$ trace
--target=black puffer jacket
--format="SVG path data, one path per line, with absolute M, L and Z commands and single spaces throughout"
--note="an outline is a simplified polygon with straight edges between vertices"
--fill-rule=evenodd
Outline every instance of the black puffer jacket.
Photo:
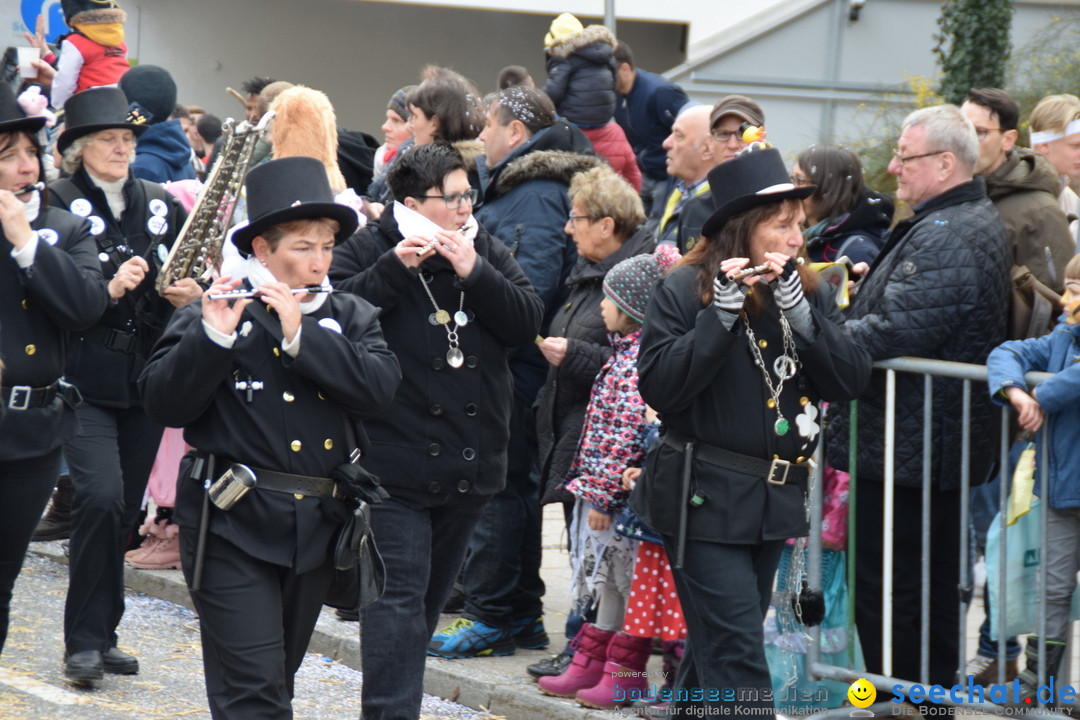
M 984 180 L 977 178 L 933 198 L 917 208 L 914 216 L 897 224 L 849 310 L 844 329 L 876 359 L 907 356 L 983 364 L 991 350 L 1005 339 L 1011 260 L 1004 228 L 994 207 L 987 198 Z M 933 384 L 932 476 L 935 488 L 952 489 L 960 486 L 962 398 L 962 381 L 938 379 Z M 918 374 L 898 373 L 896 384 L 895 482 L 904 486 L 920 486 L 922 481 L 923 379 Z M 858 479 L 880 481 L 884 476 L 883 455 L 885 388 L 885 371 L 874 371 L 869 388 L 858 399 Z M 972 388 L 971 484 L 984 483 L 996 458 L 998 417 L 984 388 Z M 828 459 L 836 468 L 848 470 L 848 416 L 846 403 L 836 407 L 828 429 Z
M 609 29 L 601 25 L 591 25 L 550 48 L 546 63 L 548 79 L 543 88 L 555 105 L 559 115 L 578 127 L 599 127 L 612 120 L 615 112 L 616 98 L 614 81 L 615 67 L 613 56 L 615 40 Z
M 552 318 L 549 336 L 568 338 L 567 352 L 561 365 L 549 367 L 546 381 L 538 396 L 536 422 L 539 441 L 539 464 L 544 487 L 542 503 L 573 499 L 572 495 L 559 487 L 565 479 L 576 451 L 592 386 L 597 374 L 610 355 L 607 333 L 599 306 L 603 296 L 602 281 L 608 271 L 623 259 L 654 251 L 656 241 L 644 228 L 640 228 L 613 253 L 599 262 L 580 257 L 567 279 L 568 296 Z

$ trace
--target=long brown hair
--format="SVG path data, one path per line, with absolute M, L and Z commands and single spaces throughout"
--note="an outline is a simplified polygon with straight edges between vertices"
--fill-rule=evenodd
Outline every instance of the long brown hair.
M 751 257 L 750 243 L 753 232 L 759 225 L 783 213 L 796 214 L 800 207 L 799 200 L 787 199 L 780 202 L 756 206 L 730 218 L 718 232 L 708 237 L 703 237 L 677 266 L 694 266 L 698 268 L 699 291 L 703 306 L 709 304 L 713 297 L 713 282 L 723 260 L 734 257 Z M 817 286 L 819 276 L 804 264 L 798 268 L 805 293 L 813 292 Z M 751 316 L 758 314 L 763 306 L 762 292 L 750 292 L 747 310 Z M 804 245 L 798 253 L 805 261 L 806 253 Z M 755 284 L 754 288 L 767 286 L 763 284 Z

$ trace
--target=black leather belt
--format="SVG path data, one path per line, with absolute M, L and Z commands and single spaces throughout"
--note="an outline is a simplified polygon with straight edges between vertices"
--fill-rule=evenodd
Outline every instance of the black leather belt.
M 798 464 L 778 458 L 771 460 L 750 456 L 730 451 L 685 435 L 669 428 L 665 432 L 662 438 L 663 442 L 679 452 L 684 452 L 686 443 L 692 441 L 694 456 L 705 462 L 743 474 L 761 477 L 771 484 L 782 485 L 789 481 L 804 482 L 808 479 L 809 469 L 806 465 Z
M 252 469 L 256 476 L 256 488 L 278 492 L 310 497 L 333 495 L 336 488 L 336 483 L 328 478 L 304 476 L 284 473 L 253 467 Z
M 137 347 L 138 337 L 136 333 L 108 327 L 97 326 L 86 332 L 86 336 L 101 342 L 105 347 L 128 354 L 134 353 Z
M 37 388 L 25 385 L 3 386 L 0 390 L 0 397 L 4 406 L 10 410 L 25 410 L 49 405 L 55 398 L 59 391 L 59 382 L 55 381 L 48 385 Z

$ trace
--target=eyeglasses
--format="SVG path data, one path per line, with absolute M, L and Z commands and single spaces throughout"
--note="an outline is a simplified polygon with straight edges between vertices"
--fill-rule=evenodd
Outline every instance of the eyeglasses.
M 722 144 L 728 143 L 732 137 L 737 137 L 741 140 L 741 133 L 737 130 L 715 130 L 710 133 L 713 139 Z
M 986 128 L 975 126 L 975 132 L 978 140 L 981 141 L 985 140 L 989 133 L 994 132 L 1002 132 L 1005 130 L 1002 128 Z
M 815 184 L 813 180 L 793 174 L 790 177 L 791 182 L 797 187 L 809 186 Z
M 591 222 L 594 219 L 587 215 L 574 215 L 572 214 L 568 216 L 568 221 L 570 225 L 576 227 L 576 220 L 587 220 Z
M 454 210 L 458 210 L 463 202 L 473 206 L 478 198 L 478 192 L 475 188 L 462 193 L 454 193 L 443 195 L 424 195 L 419 197 L 427 199 L 443 199 L 447 209 Z
M 946 150 L 940 150 L 906 156 L 901 155 L 899 150 L 895 149 L 893 153 L 893 157 L 899 167 L 902 168 L 907 164 L 912 161 L 923 158 L 950 152 Z

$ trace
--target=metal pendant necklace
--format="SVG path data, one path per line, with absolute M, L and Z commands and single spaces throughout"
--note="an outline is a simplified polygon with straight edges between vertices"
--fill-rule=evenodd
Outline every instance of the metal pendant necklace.
M 428 285 L 434 277 L 429 274 L 421 273 L 420 278 L 421 284 L 436 311 L 428 316 L 429 324 L 442 326 L 447 333 L 449 348 L 446 354 L 446 361 L 453 368 L 460 368 L 464 362 L 464 355 L 459 346 L 458 330 L 468 324 L 468 316 L 463 309 L 465 293 L 461 291 L 459 301 L 459 307 L 452 317 L 448 311 L 439 307 Z M 449 325 L 452 318 L 455 324 L 452 330 Z
M 770 396 L 766 403 L 767 407 L 775 409 L 777 417 L 773 427 L 776 435 L 781 436 L 786 435 L 790 429 L 790 422 L 783 416 L 780 406 L 780 396 L 786 381 L 794 377 L 800 368 L 800 363 L 789 323 L 784 313 L 779 310 L 779 317 L 783 340 L 783 352 L 774 360 L 772 371 L 779 381 L 774 385 L 771 374 L 766 366 L 757 341 L 745 312 L 741 314 L 754 362 L 761 371 Z

